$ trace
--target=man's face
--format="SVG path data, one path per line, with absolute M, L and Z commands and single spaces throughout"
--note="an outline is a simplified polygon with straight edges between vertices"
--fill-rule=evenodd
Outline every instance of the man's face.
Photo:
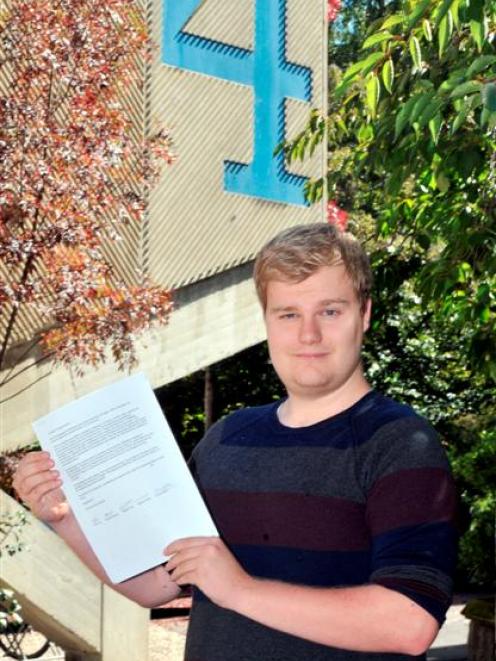
M 270 356 L 275 370 L 290 395 L 302 397 L 319 397 L 353 385 L 357 381 L 353 377 L 361 374 L 360 353 L 363 335 L 369 326 L 370 314 L 370 300 L 363 312 L 351 281 L 343 265 L 321 268 L 302 282 L 294 283 L 274 280 L 269 282 L 267 288 L 267 303 L 265 315 Z

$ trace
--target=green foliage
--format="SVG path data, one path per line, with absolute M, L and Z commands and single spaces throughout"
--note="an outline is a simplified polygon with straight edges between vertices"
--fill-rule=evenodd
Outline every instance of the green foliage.
M 494 586 L 494 559 L 488 551 L 494 543 L 494 514 L 496 510 L 496 493 L 494 487 L 494 467 L 496 463 L 496 434 L 494 430 L 495 417 L 491 422 L 493 430 L 477 430 L 478 424 L 470 420 L 462 421 L 457 431 L 462 434 L 462 440 L 456 449 L 454 445 L 447 446 L 453 468 L 461 493 L 461 499 L 468 516 L 468 528 L 460 541 L 460 568 L 469 584 Z
M 343 69 L 356 59 L 356 54 L 362 46 L 362 37 L 366 32 L 369 26 L 374 25 L 384 13 L 386 6 L 389 12 L 397 11 L 401 4 L 400 0 L 343 0 L 336 22 L 330 23 L 329 34 L 329 61 L 332 65 L 336 65 Z
M 0 588 L 0 632 L 5 630 L 9 624 L 21 624 L 23 621 L 21 615 L 20 616 L 21 607 L 14 594 L 13 591 Z
M 5 554 L 11 556 L 20 551 L 25 547 L 21 535 L 21 530 L 27 522 L 25 511 L 19 511 L 12 514 L 4 513 L 0 520 L 0 559 Z
M 22 510 L 12 514 L 2 514 L 0 521 L 0 564 L 2 555 L 6 554 L 11 556 L 23 549 L 25 545 L 22 540 L 21 534 L 21 530 L 27 522 L 26 515 Z M 5 630 L 8 624 L 18 624 L 22 622 L 20 614 L 21 607 L 11 590 L 0 588 L 0 631 Z

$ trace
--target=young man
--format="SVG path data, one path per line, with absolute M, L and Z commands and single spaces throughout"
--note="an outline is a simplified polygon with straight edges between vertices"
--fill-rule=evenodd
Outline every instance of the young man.
M 271 362 L 288 392 L 284 401 L 237 412 L 213 426 L 193 453 L 190 465 L 222 537 L 176 540 L 165 551 L 173 556 L 167 564 L 113 587 L 147 607 L 162 603 L 176 595 L 178 585 L 193 584 L 194 596 L 185 661 L 319 661 L 423 658 L 439 627 L 450 602 L 455 540 L 453 525 L 454 490 L 446 459 L 432 428 L 409 408 L 372 391 L 364 376 L 360 359 L 362 338 L 369 325 L 371 277 L 368 261 L 357 241 L 327 224 L 296 227 L 279 234 L 260 251 L 255 264 L 255 281 L 265 318 Z M 109 581 L 82 534 L 60 490 L 61 482 L 47 453 L 31 453 L 21 463 L 14 485 L 35 514 L 54 528 L 102 580 Z

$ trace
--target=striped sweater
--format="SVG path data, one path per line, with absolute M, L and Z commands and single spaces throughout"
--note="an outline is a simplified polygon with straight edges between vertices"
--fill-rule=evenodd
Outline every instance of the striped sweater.
M 455 559 L 456 536 L 453 521 L 455 503 L 454 488 L 446 458 L 433 429 L 411 409 L 372 391 L 345 412 L 305 428 L 287 428 L 277 420 L 278 403 L 241 410 L 214 425 L 192 453 L 191 468 L 221 535 L 242 566 L 251 575 L 310 586 L 330 587 L 377 584 L 402 592 L 442 622 L 451 599 L 451 580 Z M 186 661 L 311 661 L 387 659 L 396 661 L 413 658 L 405 655 L 351 652 L 321 645 L 270 629 L 212 603 L 199 590 L 195 590 L 186 650 Z

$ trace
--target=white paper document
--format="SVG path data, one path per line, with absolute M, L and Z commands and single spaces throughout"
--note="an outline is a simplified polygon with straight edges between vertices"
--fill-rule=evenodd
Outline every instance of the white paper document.
M 163 549 L 171 542 L 182 537 L 218 535 L 216 529 L 146 377 L 140 374 L 119 381 L 72 402 L 37 420 L 33 426 L 42 447 L 50 453 L 63 480 L 63 490 L 84 533 L 112 582 L 117 583 L 164 562 Z

